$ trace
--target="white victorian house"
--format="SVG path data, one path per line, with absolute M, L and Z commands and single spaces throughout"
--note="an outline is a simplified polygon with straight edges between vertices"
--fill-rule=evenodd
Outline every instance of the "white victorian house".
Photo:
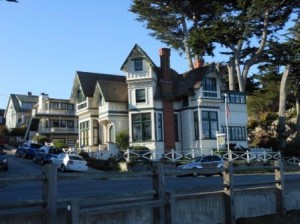
M 121 131 L 127 130 L 130 135 L 130 146 L 143 146 L 155 151 L 158 157 L 173 149 L 178 152 L 187 152 L 192 149 L 205 153 L 218 147 L 217 140 L 217 134 L 222 133 L 226 134 L 228 129 L 230 143 L 239 145 L 243 147 L 248 147 L 247 138 L 247 114 L 245 94 L 238 92 L 228 91 L 223 80 L 223 75 L 219 73 L 214 64 L 204 65 L 199 60 L 196 64 L 196 68 L 180 75 L 170 67 L 170 49 L 165 48 L 159 49 L 160 66 L 156 66 L 146 53 L 136 44 L 120 68 L 125 74 L 124 76 L 84 72 L 76 72 L 71 95 L 71 100 L 75 105 L 76 114 L 79 120 L 79 142 L 81 146 L 92 149 L 100 149 L 115 150 L 117 147 L 115 143 L 115 136 Z M 226 123 L 226 115 L 224 97 L 225 92 L 231 116 Z

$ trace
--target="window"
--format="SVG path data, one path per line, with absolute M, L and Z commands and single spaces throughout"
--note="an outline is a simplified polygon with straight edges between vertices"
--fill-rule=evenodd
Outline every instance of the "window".
M 242 126 L 228 126 L 229 130 L 229 138 L 230 140 L 241 141 L 245 141 L 247 139 L 246 132 L 246 127 Z M 226 126 L 222 126 L 221 129 L 222 132 L 226 134 L 227 133 Z
M 89 121 L 85 121 L 85 122 L 80 123 L 80 146 L 88 146 L 89 144 Z
M 50 109 L 58 109 L 59 107 L 59 103 L 57 102 L 51 102 L 50 105 Z
M 216 137 L 216 133 L 218 129 L 218 125 L 217 112 L 211 111 L 202 111 L 202 126 L 203 138 L 206 139 L 215 139 Z
M 98 145 L 99 141 L 99 136 L 98 138 L 99 134 L 99 124 L 97 120 L 93 120 L 93 145 Z
M 198 111 L 194 111 L 194 138 L 195 140 L 199 140 L 199 127 L 198 116 L 199 118 L 198 114 Z
M 157 129 L 156 128 L 157 132 L 156 134 L 157 138 L 157 141 L 161 141 L 163 140 L 162 133 L 163 133 L 162 130 L 162 115 L 161 113 L 157 113 L 156 119 L 156 123 Z
M 178 114 L 174 114 L 174 121 L 175 135 L 175 141 L 179 141 L 179 132 L 178 129 L 179 131 L 178 126 Z
M 226 102 L 230 103 L 241 104 L 245 104 L 246 102 L 246 98 L 245 93 L 237 92 L 230 92 L 232 93 L 227 93 L 228 95 L 227 99 L 228 101 Z M 225 101 L 224 94 L 222 97 L 224 102 Z
M 137 71 L 142 71 L 143 69 L 142 59 L 135 59 L 134 62 L 134 70 Z
M 203 88 L 203 96 L 208 97 L 217 97 L 217 83 L 215 78 L 206 78 L 204 79 Z
M 189 101 L 188 96 L 184 96 L 182 99 L 183 108 L 184 107 L 188 107 L 189 105 Z
M 144 103 L 146 102 L 145 89 L 136 89 L 136 103 Z
M 74 121 L 70 120 L 68 120 L 67 123 L 68 128 L 73 128 L 74 126 Z
M 114 125 L 111 125 L 109 128 L 109 142 L 115 142 L 115 130 Z
M 151 120 L 151 113 L 142 113 L 140 114 L 132 114 L 132 140 L 133 142 L 142 141 L 148 141 L 152 139 Z

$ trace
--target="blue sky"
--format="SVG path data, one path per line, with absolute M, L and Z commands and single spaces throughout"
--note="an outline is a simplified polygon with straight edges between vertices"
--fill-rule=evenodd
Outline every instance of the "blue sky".
M 27 94 L 30 90 L 35 96 L 43 92 L 54 98 L 69 99 L 76 71 L 82 71 L 124 75 L 120 68 L 135 43 L 140 45 L 154 62 L 159 65 L 158 49 L 167 46 L 149 36 L 149 31 L 144 28 L 142 23 L 135 20 L 136 16 L 128 11 L 131 0 L 112 0 L 108 1 L 100 0 L 53 0 L 49 1 L 43 0 L 19 0 L 18 4 L 0 1 L 0 91 L 0 108 L 6 109 L 9 94 Z M 177 52 L 171 51 L 171 66 L 179 72 L 187 71 L 187 64 L 184 57 L 180 57 Z
M 136 21 L 136 15 L 128 11 L 132 0 L 38 0 L 19 0 L 19 3 L 11 3 L 1 0 L 0 6 L 0 109 L 6 109 L 9 94 L 26 94 L 31 91 L 35 96 L 43 92 L 48 94 L 52 98 L 69 99 L 76 71 L 81 71 L 125 75 L 120 69 L 135 43 L 139 44 L 154 62 L 157 66 L 159 63 L 158 50 L 166 45 L 149 36 L 149 31 L 144 28 L 142 23 Z M 176 51 L 171 50 L 171 67 L 181 74 L 188 69 L 186 59 L 180 56 Z M 205 57 L 206 62 L 217 61 L 224 61 L 224 57 L 209 58 Z

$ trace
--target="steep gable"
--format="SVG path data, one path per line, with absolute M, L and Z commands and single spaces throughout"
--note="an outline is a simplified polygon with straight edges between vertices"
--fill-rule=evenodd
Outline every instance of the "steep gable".
M 97 82 L 100 81 L 106 81 L 104 80 L 111 81 L 122 82 L 126 82 L 126 77 L 124 76 L 108 74 L 95 73 L 87 72 L 77 71 L 73 86 L 71 95 L 71 99 L 75 99 L 77 96 L 77 92 L 80 87 L 85 97 L 93 97 Z
M 13 94 L 12 94 L 10 96 L 10 101 L 11 99 L 14 108 L 16 112 L 27 112 L 31 110 L 31 106 L 30 108 L 22 108 L 22 104 L 26 104 L 25 103 L 29 104 L 33 106 L 38 100 L 38 96 L 32 95 Z
M 133 48 L 125 60 L 122 66 L 121 65 L 121 70 L 123 71 L 127 71 L 128 69 L 128 67 L 127 67 L 130 61 L 131 60 L 137 58 L 142 58 L 146 60 L 150 65 L 151 67 L 156 68 L 158 67 L 155 64 L 142 48 L 137 44 L 135 44 Z
M 208 74 L 215 73 L 220 80 L 222 78 L 221 77 L 214 64 L 208 64 L 210 65 L 205 65 L 201 67 L 191 70 L 181 75 L 179 75 L 179 77 L 176 90 L 176 97 L 193 95 L 194 93 L 194 89 L 195 85 L 201 85 L 201 82 Z

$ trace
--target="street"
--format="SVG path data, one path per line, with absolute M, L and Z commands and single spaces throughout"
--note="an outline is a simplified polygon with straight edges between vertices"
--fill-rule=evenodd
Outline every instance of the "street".
M 63 180 L 59 179 L 58 184 L 58 198 L 65 198 L 88 197 L 103 195 L 122 193 L 131 193 L 143 191 L 148 191 L 152 190 L 152 179 L 149 177 L 134 178 L 128 179 L 124 178 L 112 179 L 114 178 L 103 179 L 92 177 L 94 178 L 88 178 L 92 174 L 104 172 L 92 169 L 88 172 L 83 174 L 86 178 L 70 179 Z M 186 189 L 195 190 L 203 192 L 223 190 L 223 178 L 217 175 L 210 177 L 199 176 L 197 177 L 181 177 L 165 176 L 165 187 L 167 191 L 173 191 L 178 192 L 182 189 Z M 42 183 L 35 181 L 25 181 L 21 183 L 13 183 L 5 184 L 0 182 L 0 197 L 2 202 L 13 202 L 25 200 L 42 199 Z M 42 174 L 42 166 L 31 162 L 32 161 L 16 157 L 12 154 L 8 153 L 9 167 L 9 171 L 0 171 L 0 178 L 6 178 L 15 176 L 34 175 L 38 175 Z M 274 174 L 271 173 L 267 174 L 234 175 L 234 183 L 237 185 L 242 185 L 243 187 L 255 186 L 265 181 L 271 182 L 274 178 Z M 284 175 L 286 187 L 300 183 L 300 175 L 296 173 Z M 69 175 L 64 173 L 58 173 L 58 176 Z M 72 173 L 72 175 L 76 175 L 76 173 Z

